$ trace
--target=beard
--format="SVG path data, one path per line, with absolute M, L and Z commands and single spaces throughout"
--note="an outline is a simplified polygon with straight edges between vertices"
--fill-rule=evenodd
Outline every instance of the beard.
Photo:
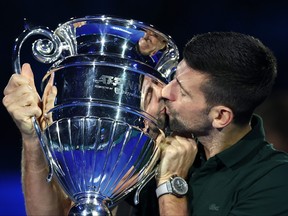
M 176 118 L 169 118 L 168 130 L 169 130 L 171 134 L 176 134 L 183 137 L 191 137 L 191 131 L 187 128 L 186 128 L 185 124 L 184 124 Z
M 162 114 L 158 117 L 157 122 L 158 126 L 161 130 L 165 130 L 166 126 L 167 128 L 168 122 L 168 115 L 164 114 Z
M 208 135 L 208 134 L 212 127 L 212 123 L 209 119 L 207 110 L 203 110 L 203 111 L 196 115 L 195 119 L 192 119 L 192 117 L 189 119 L 181 117 L 179 113 L 173 112 L 172 111 L 169 115 L 169 123 L 168 127 L 170 131 L 170 133 L 176 134 L 185 137 L 191 137 L 192 134 L 197 137 L 204 136 Z

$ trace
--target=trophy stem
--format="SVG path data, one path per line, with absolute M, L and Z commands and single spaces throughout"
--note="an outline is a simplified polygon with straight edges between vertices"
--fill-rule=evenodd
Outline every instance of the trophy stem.
M 90 194 L 89 196 L 85 195 L 77 200 L 77 202 L 70 210 L 68 215 L 71 216 L 110 216 L 112 215 L 110 211 L 106 205 L 106 201 L 103 198 L 96 195 L 92 195 Z

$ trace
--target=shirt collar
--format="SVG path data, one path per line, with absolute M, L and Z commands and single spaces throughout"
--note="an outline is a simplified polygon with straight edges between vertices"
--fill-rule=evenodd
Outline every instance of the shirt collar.
M 265 134 L 263 126 L 263 122 L 260 116 L 256 115 L 253 115 L 251 120 L 251 124 L 252 130 L 248 133 L 240 140 L 232 146 L 229 148 L 220 153 L 215 156 L 217 158 L 227 167 L 231 167 L 241 161 L 251 157 L 255 157 L 256 153 L 261 146 L 263 146 L 263 142 L 265 141 Z

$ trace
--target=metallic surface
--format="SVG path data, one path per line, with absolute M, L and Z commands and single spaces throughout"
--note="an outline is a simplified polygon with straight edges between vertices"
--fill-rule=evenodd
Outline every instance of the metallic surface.
M 164 107 L 164 103 L 161 99 L 161 90 L 167 82 L 171 73 L 175 70 L 179 57 L 178 50 L 172 39 L 151 26 L 138 21 L 104 16 L 88 16 L 83 18 L 73 19 L 59 26 L 54 32 L 42 27 L 35 27 L 31 29 L 26 29 L 16 42 L 14 52 L 14 65 L 16 72 L 20 74 L 20 53 L 21 47 L 28 37 L 39 34 L 47 38 L 35 41 L 32 46 L 33 54 L 36 59 L 43 63 L 54 63 L 43 78 L 43 107 L 45 114 L 45 122 L 37 122 L 34 118 L 34 125 L 38 134 L 42 148 L 50 167 L 49 180 L 54 175 L 66 193 L 76 203 L 70 211 L 70 215 L 110 215 L 109 208 L 115 205 L 129 193 L 137 187 L 141 188 L 151 176 L 158 161 L 159 149 L 155 139 L 165 131 L 166 117 Z M 57 94 L 52 102 L 47 96 L 44 89 L 48 81 L 52 83 L 57 87 Z

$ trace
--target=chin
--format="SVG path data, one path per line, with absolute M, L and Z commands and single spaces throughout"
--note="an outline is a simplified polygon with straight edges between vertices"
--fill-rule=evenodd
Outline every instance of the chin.
M 169 124 L 169 130 L 171 135 L 178 135 L 184 137 L 191 138 L 192 136 L 192 132 L 187 130 L 187 129 L 177 122 L 173 121 L 170 121 Z

